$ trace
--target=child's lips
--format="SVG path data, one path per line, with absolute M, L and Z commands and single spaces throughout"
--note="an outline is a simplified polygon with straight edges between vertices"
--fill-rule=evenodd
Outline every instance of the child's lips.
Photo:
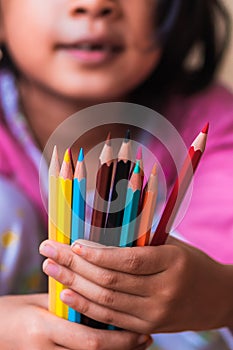
M 68 44 L 62 44 L 58 45 L 58 49 L 66 52 L 75 59 L 84 64 L 94 65 L 99 64 L 105 63 L 115 57 L 124 50 L 123 45 L 116 42 L 112 42 L 108 40 L 101 39 L 97 39 L 91 38 L 93 39 L 84 39 L 74 43 Z

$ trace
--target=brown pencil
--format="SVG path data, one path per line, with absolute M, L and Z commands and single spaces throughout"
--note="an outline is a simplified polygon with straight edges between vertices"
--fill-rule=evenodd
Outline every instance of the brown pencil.
M 107 213 L 107 205 L 108 203 L 111 184 L 114 162 L 113 156 L 113 152 L 111 142 L 111 137 L 110 133 L 109 133 L 102 151 L 99 158 L 99 169 L 97 173 L 96 180 L 96 186 L 95 193 L 91 223 L 90 237 L 88 238 L 92 241 L 99 242 L 103 242 L 103 236 L 104 232 L 103 232 L 105 225 Z
M 190 147 L 189 151 L 184 163 L 175 183 L 163 212 L 161 218 L 155 231 L 150 245 L 160 245 L 164 244 L 170 231 L 176 215 L 184 197 L 187 189 L 193 177 L 195 171 L 204 152 L 206 144 L 209 125 L 209 122 L 206 125 L 195 139 Z

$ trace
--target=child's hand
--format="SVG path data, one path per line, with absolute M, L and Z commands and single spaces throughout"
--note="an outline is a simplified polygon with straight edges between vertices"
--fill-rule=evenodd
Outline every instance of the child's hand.
M 120 350 L 124 349 L 131 350 L 146 350 L 145 337 L 130 332 L 108 331 L 97 330 L 61 319 L 47 311 L 48 299 L 47 295 L 43 294 L 36 295 L 14 296 L 5 296 L 0 298 L 1 321 L 0 324 L 0 336 L 1 350 L 9 350 L 13 349 L 22 350 L 30 349 L 37 350 L 97 350 L 106 350 L 113 349 Z
M 79 241 L 71 248 L 52 241 L 45 241 L 41 247 L 41 253 L 51 258 L 44 262 L 44 271 L 55 278 L 71 289 L 62 292 L 62 300 L 67 304 L 83 314 L 102 322 L 112 324 L 122 328 L 145 334 L 156 332 L 165 332 L 208 329 L 232 324 L 233 314 L 232 300 L 233 286 L 233 267 L 219 264 L 198 250 L 169 237 L 169 244 L 159 247 L 109 248 L 90 247 L 88 241 Z

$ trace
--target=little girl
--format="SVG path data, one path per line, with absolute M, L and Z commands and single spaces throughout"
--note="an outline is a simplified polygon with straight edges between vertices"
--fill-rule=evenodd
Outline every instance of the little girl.
M 153 314 L 141 314 L 142 319 L 150 318 L 149 326 L 138 322 L 136 326 L 120 312 L 123 318 L 116 319 L 111 313 L 113 323 L 130 330 L 125 332 L 96 330 L 59 319 L 47 311 L 47 295 L 37 294 L 33 295 L 7 296 L 9 294 L 45 291 L 37 249 L 39 242 L 47 236 L 46 217 L 40 194 L 38 179 L 38 166 L 41 153 L 49 137 L 59 124 L 72 114 L 84 108 L 101 102 L 126 101 L 147 105 L 163 113 L 177 129 L 189 146 L 194 136 L 192 129 L 199 130 L 208 119 L 212 130 L 202 167 L 197 175 L 190 209 L 179 228 L 179 232 L 191 242 L 223 263 L 232 263 L 232 222 L 231 163 L 233 120 L 232 115 L 233 97 L 223 86 L 211 82 L 221 58 L 226 43 L 227 15 L 218 0 L 188 2 L 183 0 L 164 1 L 146 0 L 54 0 L 46 2 L 31 0 L 1 0 L 1 18 L 0 37 L 2 52 L 0 84 L 2 114 L 0 125 L 0 182 L 1 186 L 0 259 L 0 289 L 1 325 L 0 329 L 1 349 L 145 349 L 152 341 L 145 333 L 210 328 L 214 326 L 230 325 L 225 314 L 226 305 L 221 304 L 219 308 L 224 310 L 221 321 L 190 324 L 186 321 L 193 318 L 192 311 L 185 309 L 179 325 L 173 327 L 177 320 L 175 316 L 169 324 L 161 325 Z M 178 289 L 184 291 L 185 297 L 189 301 L 190 290 L 181 288 L 182 275 L 187 276 L 187 270 L 183 269 L 187 260 L 193 268 L 196 262 L 196 251 L 173 242 L 171 256 L 177 251 L 177 263 L 173 273 L 173 280 L 165 278 L 169 287 L 176 285 Z M 89 149 L 107 135 L 104 127 L 99 134 L 84 138 L 85 148 Z M 188 57 L 196 46 L 201 54 L 197 66 L 190 66 Z M 162 251 L 167 247 L 149 248 L 144 260 L 150 261 L 152 255 L 157 256 L 157 248 Z M 215 26 L 217 19 L 223 22 L 225 30 L 222 35 L 218 35 Z M 155 310 L 154 303 L 149 306 L 156 293 L 151 293 L 145 311 Z M 215 271 L 215 266 L 206 263 L 207 258 L 203 258 L 203 269 L 210 265 L 209 271 Z M 101 309 L 96 313 L 86 312 L 97 319 L 101 319 Z M 191 269 L 190 276 L 197 276 L 202 268 L 201 263 L 199 270 Z M 179 259 L 184 254 L 187 259 L 180 269 Z M 173 174 L 168 174 L 167 184 L 172 184 Z M 155 269 L 151 272 L 152 280 L 159 270 Z M 117 265 L 113 268 L 122 273 L 122 267 Z M 183 296 L 177 292 L 178 305 Z M 207 301 L 209 295 L 207 291 L 202 298 Z M 161 283 L 161 294 L 167 294 Z M 88 273 L 84 272 L 84 281 L 88 280 Z M 106 269 L 111 268 L 110 262 L 106 261 Z M 197 302 L 197 307 L 202 310 L 202 304 Z M 173 311 L 172 315 L 178 315 L 177 308 Z M 170 271 L 170 261 L 165 268 Z M 116 309 L 121 310 L 121 305 L 116 304 Z M 113 129 L 113 136 L 120 131 Z M 159 305 L 168 305 L 166 300 Z M 56 249 L 62 252 L 66 247 Z M 231 273 L 227 271 L 224 280 Z M 71 286 L 79 293 L 77 286 Z M 229 300 L 228 295 L 224 296 L 224 300 Z M 197 282 L 206 280 L 200 277 Z M 139 315 L 133 315 L 138 321 Z M 134 310 L 127 310 L 130 315 Z M 125 287 L 121 283 L 120 290 Z M 206 318 L 210 318 L 208 311 Z

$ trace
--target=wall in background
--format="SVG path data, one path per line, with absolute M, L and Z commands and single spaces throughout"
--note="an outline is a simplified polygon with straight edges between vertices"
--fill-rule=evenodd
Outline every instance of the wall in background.
M 228 51 L 227 50 L 226 55 L 219 73 L 219 76 L 221 80 L 222 81 L 230 87 L 233 92 L 233 0 L 222 0 L 228 9 L 231 15 L 232 20 L 231 41 Z

